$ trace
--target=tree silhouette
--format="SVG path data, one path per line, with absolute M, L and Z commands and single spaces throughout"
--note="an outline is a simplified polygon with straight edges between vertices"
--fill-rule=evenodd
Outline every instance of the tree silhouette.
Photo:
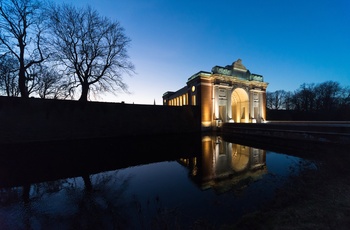
M 318 110 L 330 111 L 339 107 L 340 103 L 341 92 L 342 90 L 339 83 L 337 82 L 331 81 L 327 81 L 316 85 L 315 90 L 316 100 L 315 98 L 316 108 Z
M 40 65 L 35 65 L 32 71 L 35 76 L 36 80 L 35 91 L 39 96 L 40 98 L 47 99 L 66 99 L 69 95 L 69 93 L 67 89 L 67 85 L 64 81 L 63 82 L 61 77 L 55 70 L 55 69 L 42 64 Z
M 267 107 L 271 109 L 280 109 L 285 108 L 285 100 L 287 93 L 286 91 L 282 90 L 278 90 L 274 92 L 267 92 Z
M 41 8 L 42 2 L 35 0 L 0 0 L 0 51 L 6 55 L 16 59 L 18 62 L 18 86 L 22 97 L 27 98 L 29 97 L 29 90 L 28 92 L 27 84 L 30 79 L 27 75 L 28 69 L 33 65 L 43 62 L 48 57 L 45 54 L 45 49 L 43 48 L 45 27 L 43 15 L 41 11 L 42 7 Z
M 134 66 L 129 60 L 127 52 L 127 48 L 131 40 L 125 35 L 124 30 L 117 21 L 114 22 L 106 18 L 100 16 L 97 12 L 89 7 L 79 9 L 67 4 L 60 5 L 51 5 L 51 27 L 54 35 L 51 43 L 56 52 L 55 59 L 61 67 L 61 71 L 69 80 L 69 89 L 72 93 L 80 86 L 81 92 L 80 101 L 87 101 L 90 91 L 109 91 L 113 93 L 118 89 L 127 90 L 127 85 L 123 82 L 122 74 L 125 73 L 131 74 L 134 70 Z
M 5 55 L 0 58 L 0 95 L 5 95 L 11 97 L 17 97 L 20 93 L 18 87 L 18 63 L 15 59 Z
M 293 110 L 301 112 L 313 112 L 317 111 L 322 112 L 326 114 L 337 114 L 337 110 L 342 112 L 339 114 L 344 114 L 344 111 L 350 111 L 350 90 L 349 86 L 343 87 L 337 82 L 333 81 L 326 81 L 324 82 L 315 84 L 315 83 L 308 84 L 304 83 L 296 90 L 293 92 L 286 92 L 283 90 L 278 90 L 274 92 L 266 92 L 266 105 L 268 109 L 275 110 Z

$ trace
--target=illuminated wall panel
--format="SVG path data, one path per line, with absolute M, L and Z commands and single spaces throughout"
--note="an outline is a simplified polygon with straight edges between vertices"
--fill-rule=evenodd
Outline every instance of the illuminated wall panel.
M 207 127 L 211 126 L 212 120 L 212 113 L 213 115 L 212 106 L 212 88 L 211 84 L 207 83 L 205 83 L 201 85 L 201 115 L 202 125 L 206 127 Z

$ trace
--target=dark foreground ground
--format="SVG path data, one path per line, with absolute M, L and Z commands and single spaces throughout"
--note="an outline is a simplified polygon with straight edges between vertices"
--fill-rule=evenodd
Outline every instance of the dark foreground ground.
M 300 175 L 292 178 L 291 182 L 277 192 L 276 198 L 265 206 L 263 210 L 245 216 L 234 226 L 223 226 L 222 229 L 345 229 L 350 229 L 350 150 L 345 146 L 341 147 L 337 146 L 329 146 L 308 156 L 310 159 L 315 161 L 318 170 L 309 170 L 304 172 Z

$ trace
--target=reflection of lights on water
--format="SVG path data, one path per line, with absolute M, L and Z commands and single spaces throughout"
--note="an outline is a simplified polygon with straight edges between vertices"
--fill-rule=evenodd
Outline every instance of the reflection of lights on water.
M 233 157 L 237 157 L 238 153 L 237 150 L 233 153 Z
M 192 170 L 192 176 L 196 176 L 198 172 L 198 168 L 196 167 L 195 166 Z

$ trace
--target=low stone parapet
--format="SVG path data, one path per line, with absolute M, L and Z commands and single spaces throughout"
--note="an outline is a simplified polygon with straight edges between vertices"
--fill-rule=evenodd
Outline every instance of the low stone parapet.
M 233 135 L 248 138 L 272 138 L 277 141 L 280 139 L 286 140 L 301 141 L 317 142 L 339 144 L 350 144 L 350 122 L 269 122 L 267 123 L 227 123 L 223 124 L 221 131 L 226 135 Z

